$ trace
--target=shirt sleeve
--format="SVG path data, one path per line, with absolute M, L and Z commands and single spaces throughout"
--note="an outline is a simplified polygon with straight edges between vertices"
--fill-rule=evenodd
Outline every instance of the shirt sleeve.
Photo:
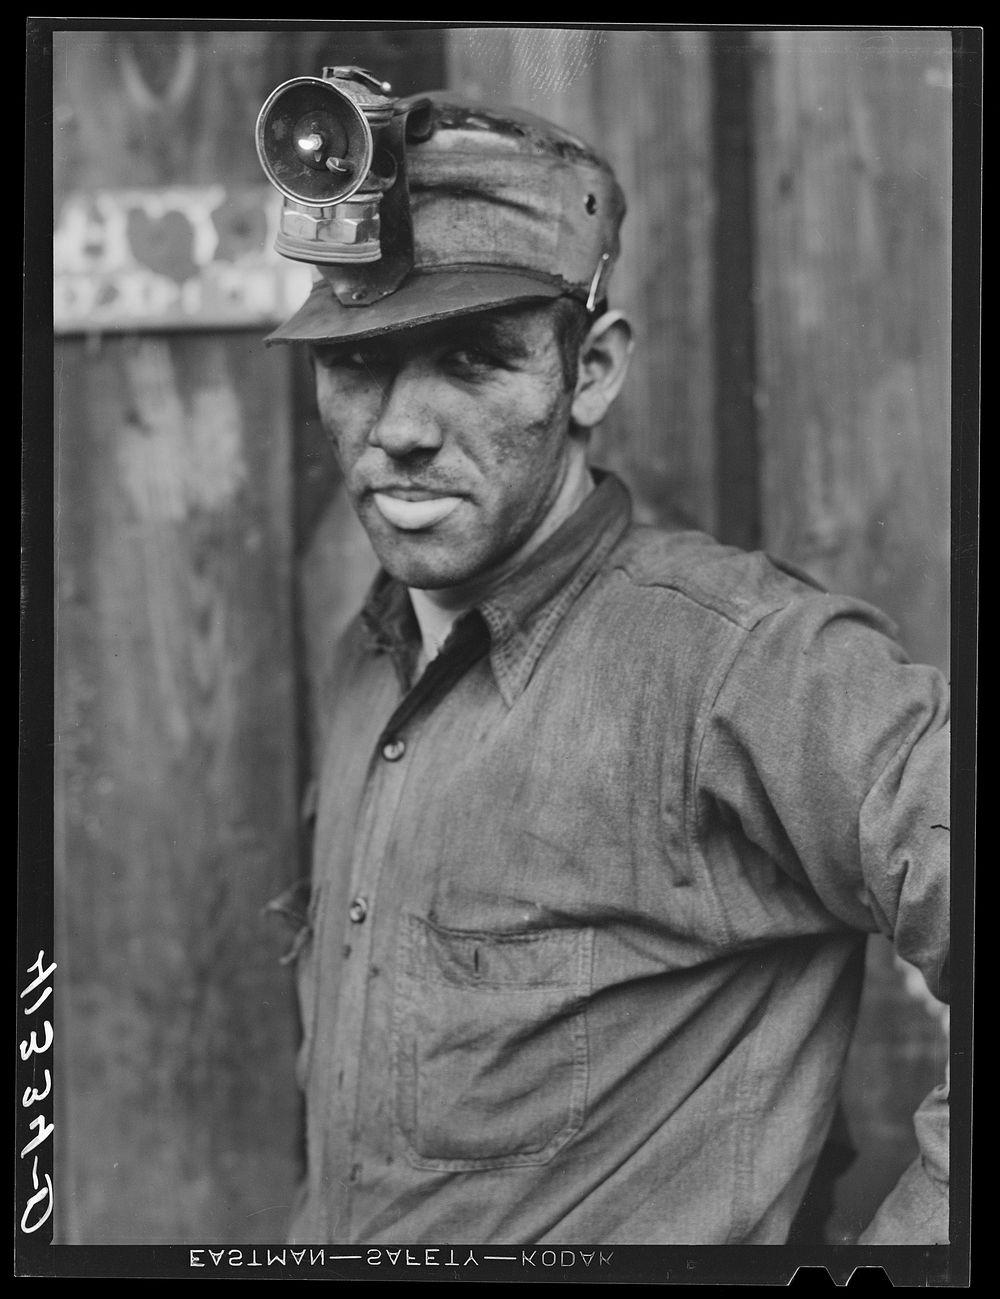
M 806 596 L 766 616 L 747 634 L 711 704 L 699 766 L 699 787 L 740 821 L 742 830 L 799 883 L 813 890 L 829 913 L 849 926 L 890 936 L 899 955 L 919 968 L 935 998 L 948 1001 L 950 758 L 947 685 L 935 668 L 911 664 L 894 638 L 891 624 L 867 604 L 818 593 Z M 914 1119 L 920 1154 L 861 1238 L 864 1243 L 938 1243 L 947 1241 L 948 1126 L 947 1088 L 938 1088 Z

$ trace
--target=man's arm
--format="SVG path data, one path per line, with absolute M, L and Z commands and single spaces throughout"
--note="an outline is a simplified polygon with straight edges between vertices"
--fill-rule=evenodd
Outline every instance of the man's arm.
M 748 635 L 713 703 L 700 763 L 699 783 L 736 812 L 744 831 L 794 878 L 813 889 L 831 914 L 851 927 L 890 936 L 899 955 L 921 971 L 934 997 L 947 1002 L 949 923 L 949 783 L 950 755 L 947 686 L 936 670 L 909 663 L 880 614 L 857 602 L 816 594 L 769 614 Z M 943 1085 L 930 1096 L 914 1118 L 920 1156 L 887 1199 L 862 1237 L 863 1243 L 940 1243 L 948 1241 L 948 1090 Z
M 940 1000 L 948 1000 L 947 898 L 939 896 L 934 877 L 948 880 L 950 733 L 948 725 L 934 726 L 938 716 L 931 710 L 922 726 L 913 702 L 914 717 L 900 750 L 873 787 L 862 811 L 860 838 L 863 865 L 872 884 L 871 908 L 885 908 L 880 927 L 885 931 L 890 918 L 897 951 L 922 970 L 932 993 Z M 943 1082 L 926 1099 L 913 1119 L 920 1154 L 881 1206 L 858 1242 L 865 1244 L 945 1244 L 949 1238 L 949 1119 L 948 1084 Z

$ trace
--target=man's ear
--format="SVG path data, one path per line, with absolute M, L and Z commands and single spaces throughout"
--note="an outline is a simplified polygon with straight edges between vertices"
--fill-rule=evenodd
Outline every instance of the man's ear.
M 633 346 L 632 327 L 626 316 L 620 311 L 612 311 L 604 314 L 595 321 L 581 346 L 577 382 L 571 408 L 571 419 L 579 427 L 589 429 L 599 424 L 617 395 L 625 379 Z

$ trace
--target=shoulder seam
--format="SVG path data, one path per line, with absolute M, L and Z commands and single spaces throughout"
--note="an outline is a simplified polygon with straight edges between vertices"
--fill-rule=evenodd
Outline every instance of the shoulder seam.
M 752 609 L 746 607 L 739 609 L 735 602 L 723 602 L 709 597 L 694 585 L 687 582 L 672 581 L 668 578 L 651 578 L 639 580 L 624 562 L 617 562 L 613 571 L 620 571 L 634 588 L 641 590 L 659 590 L 671 592 L 727 622 L 746 631 L 752 630 L 761 620 L 793 603 L 795 596 L 792 592 L 783 599 L 771 599 Z

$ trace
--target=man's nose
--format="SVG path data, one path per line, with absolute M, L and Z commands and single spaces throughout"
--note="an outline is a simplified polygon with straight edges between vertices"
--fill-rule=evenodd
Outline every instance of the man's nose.
M 434 405 L 428 377 L 418 364 L 404 364 L 398 368 L 387 384 L 378 416 L 370 432 L 369 441 L 380 448 L 390 457 L 401 458 L 418 451 L 434 451 L 442 446 L 442 434 L 439 414 Z

